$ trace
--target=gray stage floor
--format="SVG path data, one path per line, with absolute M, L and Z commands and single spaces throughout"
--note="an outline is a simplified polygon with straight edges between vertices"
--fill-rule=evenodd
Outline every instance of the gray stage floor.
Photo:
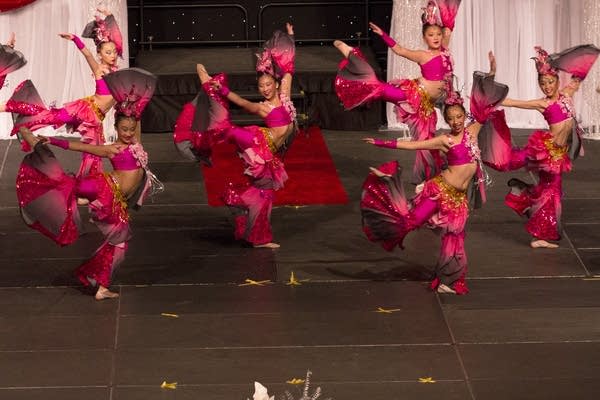
M 388 253 L 366 240 L 361 232 L 358 204 L 360 186 L 369 166 L 395 158 L 410 167 L 413 154 L 370 147 L 359 142 L 364 133 L 325 131 L 327 143 L 352 202 L 346 205 L 275 208 L 272 223 L 281 250 L 240 248 L 232 239 L 228 210 L 208 207 L 199 168 L 178 158 L 168 135 L 144 136 L 153 169 L 166 185 L 166 191 L 132 217 L 133 236 L 128 257 L 116 275 L 114 288 L 122 293 L 119 300 L 98 302 L 81 292 L 70 271 L 97 246 L 101 237 L 90 224 L 87 233 L 72 247 L 59 248 L 20 222 L 13 184 L 21 154 L 15 142 L 0 140 L 0 264 L 0 398 L 60 400 L 245 399 L 252 396 L 254 380 L 264 383 L 276 396 L 288 388 L 299 398 L 299 387 L 285 383 L 311 370 L 313 386 L 320 386 L 325 397 L 341 400 L 441 399 L 593 399 L 600 393 L 600 276 L 600 226 L 600 142 L 585 141 L 586 155 L 565 178 L 564 220 L 565 234 L 558 250 L 530 249 L 522 221 L 502 204 L 508 176 L 494 173 L 487 206 L 471 214 L 466 242 L 470 265 L 469 277 L 470 295 L 459 297 L 428 292 L 425 281 L 438 253 L 438 239 L 429 231 L 418 231 L 406 240 L 407 251 Z M 74 170 L 78 155 L 58 154 Z M 238 286 L 248 279 L 273 282 L 262 286 Z M 305 282 L 300 286 L 286 285 L 291 273 Z M 160 389 L 162 381 L 179 383 L 175 389 Z M 391 313 L 375 313 L 378 308 L 397 310 Z

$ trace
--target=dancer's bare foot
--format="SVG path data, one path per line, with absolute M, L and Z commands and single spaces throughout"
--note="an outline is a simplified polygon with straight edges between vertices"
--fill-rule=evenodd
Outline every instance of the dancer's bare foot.
M 200 79 L 201 83 L 204 83 L 210 80 L 211 78 L 203 64 L 197 64 L 197 72 Z
M 533 248 L 558 248 L 559 246 L 558 244 L 547 242 L 549 241 L 543 240 L 534 240 L 530 242 L 530 246 Z
M 120 297 L 119 296 L 119 294 L 115 292 L 112 292 L 107 288 L 100 285 L 95 295 L 95 299 L 98 300 L 111 299 Z
M 254 244 L 253 247 L 256 248 L 269 248 L 273 249 L 280 248 L 280 245 L 276 243 L 270 242 L 269 243 L 259 244 Z
M 334 40 L 333 44 L 344 56 L 346 58 L 348 57 L 352 49 L 353 48 L 342 41 L 338 40 Z
M 382 177 L 391 177 L 391 175 L 385 173 L 373 167 L 369 167 L 370 171 L 377 176 L 381 178 Z
M 437 293 L 444 294 L 456 294 L 456 291 L 450 287 L 444 284 L 440 283 L 437 288 Z

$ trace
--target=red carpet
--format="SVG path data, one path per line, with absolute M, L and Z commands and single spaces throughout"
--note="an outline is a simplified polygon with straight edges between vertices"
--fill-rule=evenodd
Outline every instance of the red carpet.
M 274 205 L 341 204 L 348 203 L 347 195 L 340 181 L 336 170 L 319 128 L 315 126 L 308 128 L 308 135 L 303 131 L 299 132 L 284 159 L 285 167 L 289 177 L 284 188 L 276 192 Z M 214 206 L 224 205 L 220 198 L 228 182 L 243 183 L 248 180 L 243 174 L 242 160 L 238 158 L 234 145 L 224 144 L 213 147 L 213 167 L 202 167 L 209 205 Z

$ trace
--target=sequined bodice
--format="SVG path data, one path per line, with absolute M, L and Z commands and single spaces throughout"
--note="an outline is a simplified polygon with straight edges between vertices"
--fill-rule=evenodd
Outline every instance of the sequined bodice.
M 480 159 L 480 152 L 477 143 L 472 140 L 470 134 L 465 129 L 461 142 L 454 145 L 447 151 L 446 155 L 447 161 L 449 166 L 454 166 L 467 164 L 475 162 Z
M 264 119 L 266 126 L 270 128 L 285 126 L 289 125 L 292 121 L 290 114 L 288 112 L 283 105 L 281 105 L 272 109 Z
M 571 97 L 559 94 L 559 98 L 554 102 L 547 106 L 545 110 L 542 113 L 546 121 L 550 125 L 555 124 L 561 122 L 574 116 L 574 110 L 573 101 Z
M 450 53 L 446 48 L 442 48 L 439 54 L 435 56 L 425 63 L 420 65 L 421 73 L 424 79 L 435 81 L 451 81 L 453 74 L 453 61 Z

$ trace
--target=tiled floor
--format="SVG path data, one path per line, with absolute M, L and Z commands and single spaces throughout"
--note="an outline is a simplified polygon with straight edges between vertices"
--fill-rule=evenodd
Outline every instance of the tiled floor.
M 233 241 L 228 210 L 208 207 L 199 168 L 178 158 L 168 135 L 145 135 L 144 142 L 154 171 L 166 185 L 166 191 L 132 216 L 133 237 L 127 259 L 115 277 L 115 288 L 121 292 L 120 300 L 97 302 L 80 290 L 70 272 L 96 247 L 101 237 L 89 223 L 85 233 L 75 245 L 62 249 L 21 223 L 16 204 L 13 181 L 22 155 L 13 141 L 0 142 L 0 240 L 0 398 L 60 400 L 244 399 L 252 396 L 254 380 L 262 382 L 277 398 L 287 389 L 299 399 L 301 387 L 285 383 L 312 371 L 312 387 L 320 386 L 324 396 L 339 400 L 446 399 L 592 399 L 600 390 L 600 302 L 600 260 L 600 142 L 585 141 L 587 156 L 577 161 L 573 172 L 565 176 L 563 210 L 565 234 L 558 250 L 530 250 L 522 221 L 502 204 L 508 176 L 493 172 L 488 205 L 471 213 L 466 243 L 470 266 L 468 296 L 439 296 L 426 289 L 426 281 L 436 258 L 440 240 L 429 231 L 418 231 L 406 239 L 406 251 L 389 253 L 367 241 L 361 232 L 358 199 L 368 166 L 395 158 L 410 166 L 414 155 L 366 146 L 359 141 L 364 133 L 325 131 L 324 136 L 352 202 L 346 205 L 275 208 L 272 219 L 275 235 L 282 247 L 276 251 L 241 247 Z M 79 156 L 56 151 L 66 167 L 74 170 Z M 272 281 L 262 286 L 238 286 L 247 279 Z M 299 286 L 285 285 L 292 273 L 304 283 Z M 178 383 L 175 390 L 160 388 L 162 381 Z M 397 310 L 392 313 L 375 312 L 380 308 Z

